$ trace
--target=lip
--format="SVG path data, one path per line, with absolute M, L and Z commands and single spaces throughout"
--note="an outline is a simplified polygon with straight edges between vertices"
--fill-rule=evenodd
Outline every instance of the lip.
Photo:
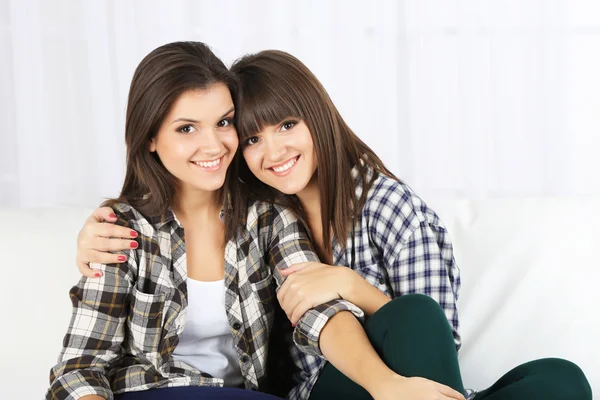
M 295 168 L 298 163 L 300 156 L 301 155 L 299 155 L 289 159 L 284 162 L 272 166 L 268 168 L 267 168 L 270 172 L 279 177 L 282 177 L 290 174 Z M 282 166 L 295 159 L 296 160 L 292 167 L 287 170 L 282 172 L 278 172 L 274 170 L 274 168 Z
M 224 158 L 226 154 L 224 154 L 224 155 L 218 158 L 212 160 L 208 160 L 190 161 L 191 164 L 195 167 L 203 171 L 208 172 L 214 172 L 220 170 L 223 164 Z M 208 162 L 217 161 L 215 160 L 220 160 L 219 164 L 216 165 L 211 167 L 204 167 L 197 164 L 195 163 L 198 162 Z

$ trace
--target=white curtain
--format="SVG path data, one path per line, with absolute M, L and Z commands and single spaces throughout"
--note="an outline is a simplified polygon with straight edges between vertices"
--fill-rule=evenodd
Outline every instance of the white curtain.
M 480 197 L 568 196 L 600 193 L 600 157 L 596 157 L 600 143 L 600 3 L 594 0 L 483 1 L 479 0 L 394 0 L 362 1 L 354 0 L 152 1 L 0 0 L 0 206 L 35 206 L 97 205 L 103 198 L 118 195 L 124 171 L 124 114 L 129 83 L 138 61 L 153 48 L 176 39 L 206 41 L 227 64 L 246 53 L 273 47 L 291 52 L 305 62 L 322 81 L 352 128 L 383 157 L 393 171 L 425 196 Z

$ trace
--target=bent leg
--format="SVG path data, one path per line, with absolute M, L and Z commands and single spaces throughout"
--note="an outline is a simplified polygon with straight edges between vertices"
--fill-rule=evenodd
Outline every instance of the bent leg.
M 533 399 L 556 400 L 592 400 L 592 391 L 583 371 L 575 364 L 566 360 L 555 358 L 549 358 L 532 361 L 521 365 L 508 372 L 489 388 L 480 392 L 475 396 L 475 400 L 526 400 Z
M 464 393 L 452 331 L 449 323 L 443 310 L 437 302 L 428 296 L 417 294 L 412 294 L 399 297 L 385 305 L 368 319 L 365 324 L 365 331 L 373 346 L 387 366 L 402 376 L 427 378 L 451 387 L 459 392 Z M 361 399 L 372 399 L 367 391 L 352 381 L 328 363 L 324 368 L 311 394 L 310 400 L 321 400 L 339 398 L 356 400 Z

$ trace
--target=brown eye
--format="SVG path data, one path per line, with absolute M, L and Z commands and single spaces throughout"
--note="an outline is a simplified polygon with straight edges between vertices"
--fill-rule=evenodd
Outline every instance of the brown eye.
M 193 133 L 196 129 L 191 125 L 185 125 L 177 129 L 177 133 L 178 132 L 185 134 L 188 134 Z
M 285 121 L 281 126 L 281 130 L 286 131 L 291 129 L 298 123 L 295 121 Z
M 230 126 L 233 122 L 231 118 L 225 118 L 217 123 L 217 126 L 222 128 Z
M 259 138 L 255 136 L 248 138 L 245 142 L 246 146 L 250 146 L 255 144 L 259 142 L 260 138 Z

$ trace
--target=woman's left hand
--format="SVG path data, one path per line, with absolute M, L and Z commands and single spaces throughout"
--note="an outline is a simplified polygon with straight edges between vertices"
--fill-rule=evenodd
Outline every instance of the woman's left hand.
M 343 293 L 349 284 L 351 270 L 347 267 L 333 266 L 315 262 L 307 262 L 292 265 L 288 268 L 281 270 L 281 274 L 287 278 L 279 290 L 277 297 L 282 308 L 294 327 L 301 317 L 309 310 L 314 307 L 335 299 L 343 298 Z

